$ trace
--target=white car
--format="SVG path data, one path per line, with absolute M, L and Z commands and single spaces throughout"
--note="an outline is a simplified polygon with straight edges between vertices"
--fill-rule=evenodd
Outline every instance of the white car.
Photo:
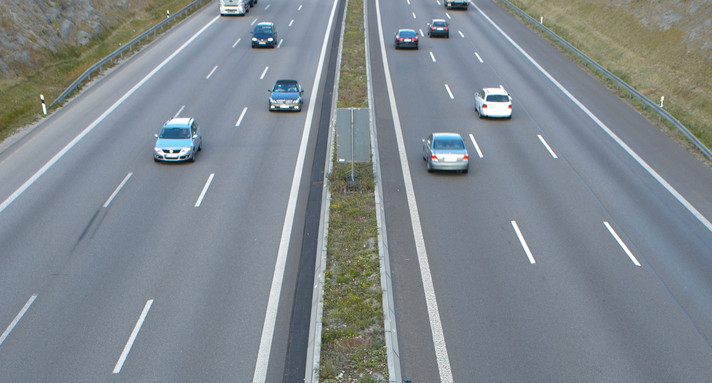
M 512 97 L 502 88 L 484 88 L 475 94 L 474 106 L 480 118 L 488 117 L 511 118 L 512 112 Z
M 244 15 L 249 12 L 251 4 L 248 0 L 219 0 L 219 11 L 221 16 L 226 15 Z

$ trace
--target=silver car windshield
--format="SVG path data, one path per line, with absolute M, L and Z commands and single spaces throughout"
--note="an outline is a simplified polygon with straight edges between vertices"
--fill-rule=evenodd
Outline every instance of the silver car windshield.
M 158 138 L 173 139 L 182 139 L 191 138 L 190 129 L 181 127 L 167 127 L 163 128 Z

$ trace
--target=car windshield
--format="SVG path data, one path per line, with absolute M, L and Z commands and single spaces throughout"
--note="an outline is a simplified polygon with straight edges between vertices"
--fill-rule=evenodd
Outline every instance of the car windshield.
M 277 83 L 274 88 L 272 92 L 298 92 L 298 87 L 296 83 L 289 83 L 286 82 L 282 83 Z
M 434 23 L 433 21 L 433 26 L 439 27 L 443 27 L 447 25 L 444 21 L 435 21 Z
M 496 94 L 492 95 L 488 95 L 486 99 L 486 101 L 495 102 L 507 102 L 509 101 L 509 97 L 507 95 L 503 95 Z
M 411 31 L 400 31 L 399 33 L 400 37 L 405 38 L 410 38 L 415 37 L 415 32 Z
M 461 139 L 453 138 L 438 138 L 433 141 L 433 149 L 451 149 L 460 150 L 465 149 L 464 143 Z
M 159 138 L 172 139 L 185 139 L 191 137 L 190 133 L 190 129 L 186 127 L 164 127 L 160 133 Z
M 272 33 L 272 29 L 271 26 L 263 25 L 259 25 L 255 27 L 254 33 Z

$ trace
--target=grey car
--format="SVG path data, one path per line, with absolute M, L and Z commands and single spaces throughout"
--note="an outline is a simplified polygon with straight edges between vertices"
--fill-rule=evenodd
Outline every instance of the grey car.
M 469 156 L 463 139 L 458 133 L 433 133 L 426 138 L 422 140 L 423 144 L 422 155 L 429 172 L 436 170 L 452 170 L 461 171 L 467 173 L 469 169 Z
M 276 81 L 274 86 L 271 90 L 267 90 L 271 93 L 268 101 L 269 109 L 270 111 L 283 110 L 301 111 L 303 102 L 302 97 L 303 89 L 299 83 L 295 80 L 285 79 L 281 79 Z
M 166 122 L 163 126 L 159 134 L 154 135 L 157 139 L 154 148 L 154 161 L 189 161 L 194 162 L 198 151 L 202 150 L 202 138 L 199 126 L 193 118 L 175 118 Z

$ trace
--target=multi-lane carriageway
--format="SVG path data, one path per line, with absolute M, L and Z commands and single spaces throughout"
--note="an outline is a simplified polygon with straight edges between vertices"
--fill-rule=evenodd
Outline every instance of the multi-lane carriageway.
M 469 11 L 447 11 L 436 0 L 366 1 L 367 30 L 378 157 L 395 306 L 401 377 L 416 381 L 703 381 L 711 375 L 712 293 L 710 286 L 712 246 L 712 175 L 709 170 L 492 1 L 472 2 Z M 246 18 L 218 18 L 211 4 L 108 74 L 0 154 L 0 367 L 3 381 L 282 381 L 309 185 L 316 134 L 315 116 L 323 112 L 325 38 L 333 29 L 335 3 L 261 1 Z M 165 120 L 176 115 L 196 117 L 203 129 L 204 148 L 195 164 L 155 164 L 151 159 L 153 136 Z M 434 130 L 456 131 L 466 137 L 473 164 L 468 175 L 427 174 L 420 155 L 421 139 Z M 477 88 L 502 85 L 515 97 L 512 121 L 478 120 L 472 108 L 472 95 Z M 281 77 L 298 78 L 306 90 L 307 111 L 295 114 L 268 113 L 265 90 Z M 424 29 L 431 18 L 448 18 L 453 32 L 448 40 L 422 38 L 419 51 L 394 51 L 391 39 L 396 28 Z M 275 50 L 249 48 L 250 23 L 273 20 L 283 40 Z

